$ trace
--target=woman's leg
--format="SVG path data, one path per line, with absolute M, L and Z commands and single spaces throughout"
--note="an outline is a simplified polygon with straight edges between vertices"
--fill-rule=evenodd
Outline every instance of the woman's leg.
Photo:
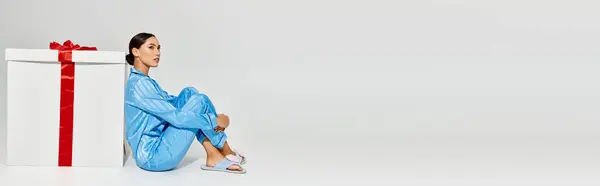
M 207 165 L 211 166 L 221 160 L 227 155 L 232 153 L 222 154 L 219 149 L 227 149 L 231 150 L 228 145 L 224 148 L 226 141 L 227 137 L 226 133 L 222 132 L 216 132 L 213 130 L 200 130 L 195 133 L 196 138 L 204 147 L 206 151 L 207 155 Z M 201 96 L 198 104 L 203 104 L 203 109 L 197 112 L 211 113 L 217 116 L 216 110 L 210 99 L 206 95 L 199 93 L 195 88 L 191 87 L 185 87 L 178 96 L 174 103 L 176 107 L 181 107 L 186 104 L 187 101 L 192 95 Z M 242 170 L 241 167 L 236 167 L 233 165 L 229 168 L 233 170 Z M 218 154 L 215 154 L 215 149 Z
M 208 141 L 212 143 L 212 145 L 216 147 L 220 152 L 223 156 L 230 155 L 237 155 L 230 147 L 227 141 L 227 136 L 225 132 L 216 132 L 213 130 L 203 130 L 198 133 L 197 138 L 198 142 L 204 143 L 206 137 L 208 137 Z M 206 105 L 206 112 L 213 113 L 211 114 L 217 115 L 216 110 L 210 99 L 206 95 L 198 93 L 196 89 L 190 87 L 186 87 L 178 97 L 177 103 L 181 105 L 185 104 L 185 100 L 189 99 L 193 95 L 197 94 L 202 96 L 201 103 L 202 104 Z M 243 160 L 239 160 L 240 162 Z
M 155 171 L 165 171 L 173 169 L 181 162 L 187 153 L 193 140 L 203 135 L 202 132 L 184 129 L 180 129 L 171 126 L 166 128 L 163 134 L 162 139 L 155 155 L 149 163 L 144 166 L 145 169 Z M 213 166 L 226 157 L 219 152 L 207 138 L 203 138 L 202 144 L 206 150 L 207 156 L 206 164 L 209 166 Z M 239 165 L 232 165 L 227 168 L 233 170 L 243 170 Z
M 221 152 L 215 147 L 213 145 L 208 139 L 209 138 L 203 138 L 202 144 L 205 150 L 207 155 L 206 162 L 206 166 L 213 167 L 218 163 L 225 158 L 225 155 L 221 154 Z M 244 169 L 239 165 L 232 165 L 227 168 L 230 170 L 236 170 L 241 171 Z
M 230 147 L 227 141 L 226 140 L 223 146 L 223 148 L 219 149 L 222 155 L 226 156 L 228 155 L 232 155 L 236 156 L 237 155 L 236 152 L 233 151 Z M 243 162 L 245 158 L 245 157 L 240 154 L 241 159 L 237 161 L 242 162 Z
M 154 151 L 154 155 L 148 163 L 142 167 L 147 170 L 156 171 L 165 171 L 173 169 L 182 161 L 184 157 L 187 153 L 192 143 L 196 137 L 197 130 L 195 131 L 183 129 L 179 129 L 171 126 L 167 126 L 162 135 L 155 152 Z
M 190 97 L 195 96 L 199 99 L 194 99 L 195 103 L 192 104 L 196 104 L 203 105 L 200 107 L 192 107 L 194 108 L 198 108 L 198 110 L 194 110 L 195 112 L 202 113 L 211 113 L 217 115 L 215 108 L 210 99 L 204 94 L 199 93 L 195 88 L 191 87 L 185 87 L 181 92 L 175 101 L 174 100 L 175 107 L 180 108 L 187 103 Z M 213 129 L 209 130 L 202 130 L 197 133 L 197 139 L 201 144 L 204 140 L 204 138 L 208 138 L 208 139 L 214 146 L 218 148 L 222 148 L 228 136 L 223 132 L 215 132 L 214 129 L 217 126 L 212 126 Z

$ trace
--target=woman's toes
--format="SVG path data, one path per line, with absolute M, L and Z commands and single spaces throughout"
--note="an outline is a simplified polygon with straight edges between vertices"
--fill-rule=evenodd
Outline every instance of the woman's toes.
M 240 166 L 236 165 L 232 165 L 227 169 L 237 171 L 242 171 L 243 170 Z

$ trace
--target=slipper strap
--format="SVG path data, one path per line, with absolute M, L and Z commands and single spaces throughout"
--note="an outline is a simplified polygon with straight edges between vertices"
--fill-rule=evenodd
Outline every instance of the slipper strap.
M 243 162 L 247 159 L 244 158 L 246 157 L 244 156 L 236 150 L 233 150 L 233 151 L 236 155 L 237 159 L 241 162 Z
M 228 168 L 232 165 L 238 165 L 238 166 L 240 165 L 236 162 L 230 161 L 229 159 L 225 158 L 222 160 L 214 166 L 215 169 L 224 170 L 229 170 Z

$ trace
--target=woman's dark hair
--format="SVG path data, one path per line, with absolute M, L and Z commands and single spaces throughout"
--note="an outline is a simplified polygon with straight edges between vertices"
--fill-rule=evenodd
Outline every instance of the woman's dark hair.
M 148 38 L 155 37 L 155 35 L 148 33 L 143 32 L 137 34 L 133 37 L 131 39 L 129 43 L 129 49 L 128 47 L 129 52 L 130 53 L 126 55 L 126 60 L 129 65 L 133 65 L 134 63 L 134 57 L 132 53 L 132 48 L 136 48 L 138 49 L 145 43 Z

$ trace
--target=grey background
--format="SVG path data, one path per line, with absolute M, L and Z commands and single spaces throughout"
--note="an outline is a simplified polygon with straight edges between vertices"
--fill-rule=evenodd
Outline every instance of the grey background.
M 24 0 L 0 2 L 0 48 L 47 48 L 49 42 L 70 39 L 82 45 L 93 45 L 101 50 L 126 51 L 129 39 L 138 32 L 156 33 L 163 47 L 160 67 L 149 72 L 170 94 L 177 94 L 184 86 L 193 86 L 213 99 L 218 111 L 231 115 L 230 141 L 234 147 L 253 154 L 255 165 L 274 168 L 264 172 L 283 174 L 281 170 L 305 171 L 293 176 L 313 175 L 310 170 L 324 170 L 357 179 L 402 177 L 430 179 L 429 175 L 441 177 L 459 175 L 511 175 L 519 177 L 558 179 L 547 183 L 589 183 L 600 170 L 599 150 L 600 92 L 600 47 L 599 2 L 590 0 L 557 1 L 527 0 L 482 1 L 468 0 L 388 1 L 379 0 L 361 1 L 322 0 L 284 1 L 269 0 L 141 1 L 81 1 L 69 0 L 57 1 Z M 6 68 L 4 63 L 0 83 L 1 118 L 5 118 Z M 0 122 L 2 145 L 3 158 L 6 124 L 4 119 Z M 189 155 L 202 156 L 204 150 L 195 143 Z M 290 165 L 290 160 L 304 162 Z

